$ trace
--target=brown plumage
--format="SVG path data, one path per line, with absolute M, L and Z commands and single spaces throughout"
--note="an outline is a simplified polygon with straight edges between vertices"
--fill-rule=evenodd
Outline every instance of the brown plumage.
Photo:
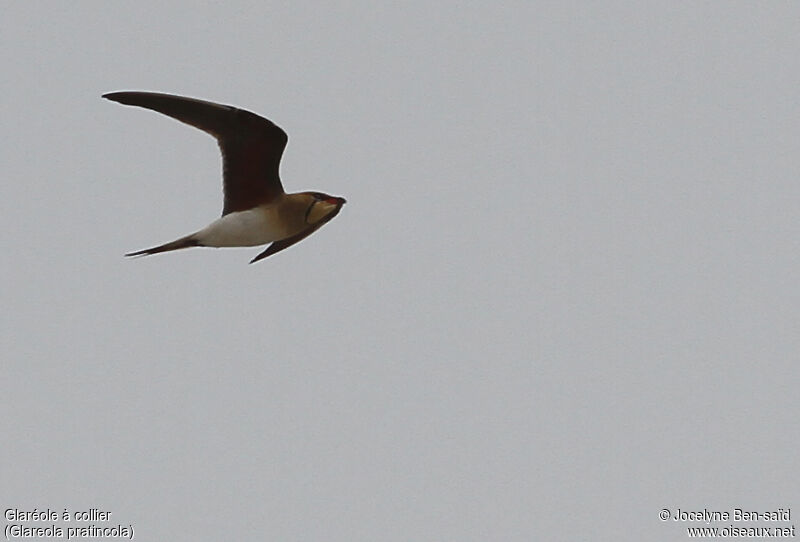
M 126 256 L 148 255 L 195 246 L 254 246 L 271 242 L 270 247 L 253 259 L 252 263 L 285 249 L 310 235 L 338 214 L 346 199 L 315 192 L 285 193 L 279 175 L 279 165 L 288 137 L 282 129 L 267 119 L 242 109 L 197 99 L 152 92 L 127 91 L 104 94 L 104 98 L 124 104 L 153 110 L 205 131 L 217 139 L 223 158 L 223 183 L 224 199 L 222 216 L 205 228 L 175 241 L 151 248 L 130 253 Z

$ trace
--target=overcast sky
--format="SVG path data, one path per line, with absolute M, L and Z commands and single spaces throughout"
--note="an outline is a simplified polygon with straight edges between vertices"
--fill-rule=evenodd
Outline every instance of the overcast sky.
M 461 2 L 105 3 L 6 2 L 0 24 L 2 141 L 0 197 L 2 389 L 0 499 L 3 509 L 107 510 L 111 524 L 133 525 L 138 540 L 402 541 L 683 540 L 693 522 L 660 521 L 660 510 L 763 511 L 789 507 L 800 515 L 798 392 L 800 337 L 800 69 L 800 4 L 792 2 L 485 2 L 480 7 Z M 102 100 L 100 94 L 118 90 L 154 90 L 203 98 L 252 110 L 274 121 L 290 135 L 281 170 L 286 191 L 316 190 L 348 198 L 341 215 L 303 242 L 253 266 L 246 263 L 262 249 L 194 249 L 131 260 L 121 255 L 191 233 L 219 216 L 222 207 L 219 152 L 210 136 L 155 113 Z M 767 525 L 720 520 L 711 527 Z

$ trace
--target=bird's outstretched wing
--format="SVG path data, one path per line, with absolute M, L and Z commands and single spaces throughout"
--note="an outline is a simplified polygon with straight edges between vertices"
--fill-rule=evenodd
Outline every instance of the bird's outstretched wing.
M 223 215 L 252 208 L 271 201 L 284 193 L 279 174 L 279 164 L 288 139 L 286 133 L 272 122 L 251 112 L 234 107 L 196 99 L 160 93 L 133 91 L 106 93 L 104 98 L 127 105 L 142 107 L 156 111 L 209 133 L 217 139 L 223 156 L 223 182 L 224 196 Z

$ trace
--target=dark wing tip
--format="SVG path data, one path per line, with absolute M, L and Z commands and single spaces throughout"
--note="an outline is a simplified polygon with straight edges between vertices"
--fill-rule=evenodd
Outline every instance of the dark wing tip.
M 138 92 L 127 91 L 120 91 L 114 92 L 106 93 L 101 96 L 102 98 L 124 104 L 134 95 Z

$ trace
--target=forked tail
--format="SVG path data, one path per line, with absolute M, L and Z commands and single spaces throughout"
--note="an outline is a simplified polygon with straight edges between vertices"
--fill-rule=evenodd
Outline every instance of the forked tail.
M 138 251 L 125 254 L 126 257 L 149 255 L 186 248 L 197 246 L 201 245 L 194 237 L 194 235 L 190 235 L 174 241 L 155 247 Z

